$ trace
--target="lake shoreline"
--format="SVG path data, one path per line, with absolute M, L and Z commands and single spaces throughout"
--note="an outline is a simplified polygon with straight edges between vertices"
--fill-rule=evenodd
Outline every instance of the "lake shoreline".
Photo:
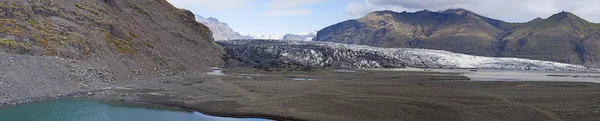
M 184 111 L 197 112 L 207 115 L 212 116 L 234 118 L 258 118 L 272 120 L 289 120 L 300 121 L 302 120 L 293 117 L 285 116 L 278 116 L 259 114 L 249 114 L 231 113 L 215 112 L 210 110 L 206 110 L 186 104 L 179 102 L 159 101 L 151 100 L 147 100 L 131 99 L 114 97 L 110 97 L 110 95 L 97 96 L 95 95 L 89 95 L 88 92 L 99 92 L 97 91 L 88 91 L 84 92 L 80 92 L 64 95 L 56 96 L 36 97 L 32 98 L 0 103 L 0 108 L 11 106 L 16 106 L 26 104 L 45 102 L 57 101 L 64 100 L 79 100 L 77 99 L 86 100 L 109 101 L 116 101 L 129 104 L 135 104 L 155 106 L 162 106 L 169 107 L 177 109 Z
M 470 79 L 455 73 L 372 70 L 363 70 L 341 71 L 331 70 L 301 71 L 297 72 L 289 71 L 271 72 L 245 68 L 224 69 L 224 75 L 209 75 L 193 77 L 161 77 L 145 80 L 135 80 L 117 83 L 91 91 L 87 90 L 60 95 L 26 98 L 0 103 L 0 107 L 12 104 L 32 103 L 42 101 L 66 99 L 88 99 L 111 100 L 133 103 L 144 103 L 169 106 L 196 111 L 213 116 L 240 118 L 259 118 L 275 120 L 379 120 L 383 119 L 426 120 L 442 118 L 450 120 L 486 119 L 507 120 L 525 119 L 536 120 L 580 120 L 600 118 L 599 114 L 593 111 L 600 111 L 600 99 L 593 99 L 600 96 L 600 84 L 575 82 L 560 82 L 496 81 L 492 82 L 480 81 L 469 81 Z M 412 113 L 428 110 L 433 112 L 418 114 Z M 544 103 L 527 101 L 544 99 Z M 575 109 L 579 112 L 564 112 L 568 109 Z M 312 80 L 295 80 L 295 78 L 309 78 Z M 375 111 L 368 110 L 370 106 L 379 109 Z M 512 119 L 501 115 L 515 115 Z M 556 96 L 549 97 L 539 94 L 548 94 Z M 486 108 L 472 107 L 478 105 Z M 495 105 L 506 105 L 500 108 Z

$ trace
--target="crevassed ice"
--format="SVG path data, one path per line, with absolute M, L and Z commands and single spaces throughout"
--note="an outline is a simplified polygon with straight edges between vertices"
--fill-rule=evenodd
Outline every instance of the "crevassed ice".
M 238 40 L 234 41 L 218 42 L 228 48 L 238 52 L 235 53 L 243 53 L 233 56 L 249 56 L 269 54 L 274 55 L 280 55 L 275 57 L 281 57 L 277 59 L 302 64 L 306 64 L 307 66 L 320 67 L 328 66 L 337 67 L 367 68 L 398 67 L 435 68 L 445 68 L 494 69 L 517 70 L 538 70 L 561 71 L 600 71 L 599 69 L 588 68 L 584 66 L 555 62 L 514 58 L 484 57 L 450 52 L 448 51 L 423 49 L 401 48 L 385 48 L 373 47 L 362 45 L 355 45 L 325 42 L 301 41 L 253 40 Z M 259 48 L 268 50 L 256 51 L 251 50 Z M 247 60 L 250 61 L 262 61 L 260 60 Z

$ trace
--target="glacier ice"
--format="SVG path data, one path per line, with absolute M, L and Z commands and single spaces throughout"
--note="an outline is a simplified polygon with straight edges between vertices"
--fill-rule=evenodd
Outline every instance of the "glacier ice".
M 423 49 L 403 48 L 384 48 L 336 43 L 307 41 L 257 40 L 233 40 L 216 42 L 226 48 L 228 58 L 237 60 L 251 65 L 257 67 L 287 67 L 291 65 L 302 67 L 315 68 L 404 68 L 408 67 L 419 68 L 452 69 L 490 69 L 513 70 L 535 70 L 558 71 L 598 71 L 598 69 L 588 68 L 584 66 L 554 62 L 514 58 L 486 57 L 455 53 L 447 51 Z

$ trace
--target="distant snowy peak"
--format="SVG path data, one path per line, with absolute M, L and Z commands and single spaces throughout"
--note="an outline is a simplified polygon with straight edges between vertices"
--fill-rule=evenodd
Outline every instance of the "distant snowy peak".
M 302 32 L 286 34 L 270 34 L 272 35 L 266 34 L 246 34 L 242 33 L 242 35 L 249 36 L 252 38 L 250 39 L 262 39 L 281 40 L 286 40 L 305 41 L 310 41 L 316 36 L 316 32 L 318 31 L 305 31 L 307 32 Z
M 309 31 L 305 32 L 301 32 L 292 34 L 287 34 L 281 39 L 286 40 L 297 40 L 308 41 L 312 41 L 312 40 L 316 35 L 317 31 Z
M 196 20 L 201 23 L 205 25 L 211 30 L 213 34 L 213 38 L 218 41 L 220 40 L 224 40 L 243 39 L 251 39 L 251 37 L 242 35 L 238 32 L 235 31 L 231 29 L 227 23 L 220 22 L 218 19 L 211 17 L 207 18 L 201 17 L 203 16 L 196 15 Z
M 293 33 L 295 35 L 317 35 L 315 34 L 319 31 L 315 30 L 312 30 L 314 31 L 307 31 L 303 32 Z
M 242 33 L 242 35 L 252 37 L 249 39 L 268 39 L 279 40 L 284 39 L 282 38 L 286 35 L 280 34 L 264 34 L 248 33 Z
M 213 33 L 213 38 L 218 41 L 227 40 L 250 39 L 261 39 L 284 40 L 288 40 L 307 41 L 311 41 L 316 35 L 317 31 L 310 31 L 294 33 L 286 34 L 258 34 L 242 33 L 235 31 L 229 27 L 230 26 L 226 23 L 222 22 L 215 18 L 211 17 L 205 18 L 201 16 L 197 15 L 196 16 L 196 20 L 201 23 L 207 26 Z

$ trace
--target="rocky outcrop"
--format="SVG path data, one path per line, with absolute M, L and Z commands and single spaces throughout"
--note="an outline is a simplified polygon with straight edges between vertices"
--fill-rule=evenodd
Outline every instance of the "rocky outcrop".
M 141 77 L 149 77 L 156 76 L 201 74 L 209 67 L 221 65 L 222 48 L 216 44 L 211 36 L 211 31 L 205 26 L 195 21 L 194 16 L 191 12 L 176 8 L 164 0 L 41 0 L 2 0 L 0 4 L 0 51 L 10 54 L 20 54 L 36 56 L 54 56 L 86 62 L 94 63 L 100 67 L 110 69 L 112 73 L 120 75 L 118 79 L 130 79 L 126 76 L 141 73 Z
M 406 67 L 429 68 L 454 69 L 495 69 L 518 70 L 541 70 L 564 71 L 579 71 L 594 70 L 583 66 L 553 62 L 513 58 L 504 58 L 486 57 L 469 55 L 437 50 L 402 48 L 383 48 L 358 45 L 352 45 L 336 43 L 324 42 L 294 41 L 262 40 L 237 40 L 235 41 L 224 41 L 216 42 L 225 48 L 227 54 L 224 58 L 228 67 L 248 66 L 257 68 L 270 69 L 309 70 L 315 68 L 402 68 Z

